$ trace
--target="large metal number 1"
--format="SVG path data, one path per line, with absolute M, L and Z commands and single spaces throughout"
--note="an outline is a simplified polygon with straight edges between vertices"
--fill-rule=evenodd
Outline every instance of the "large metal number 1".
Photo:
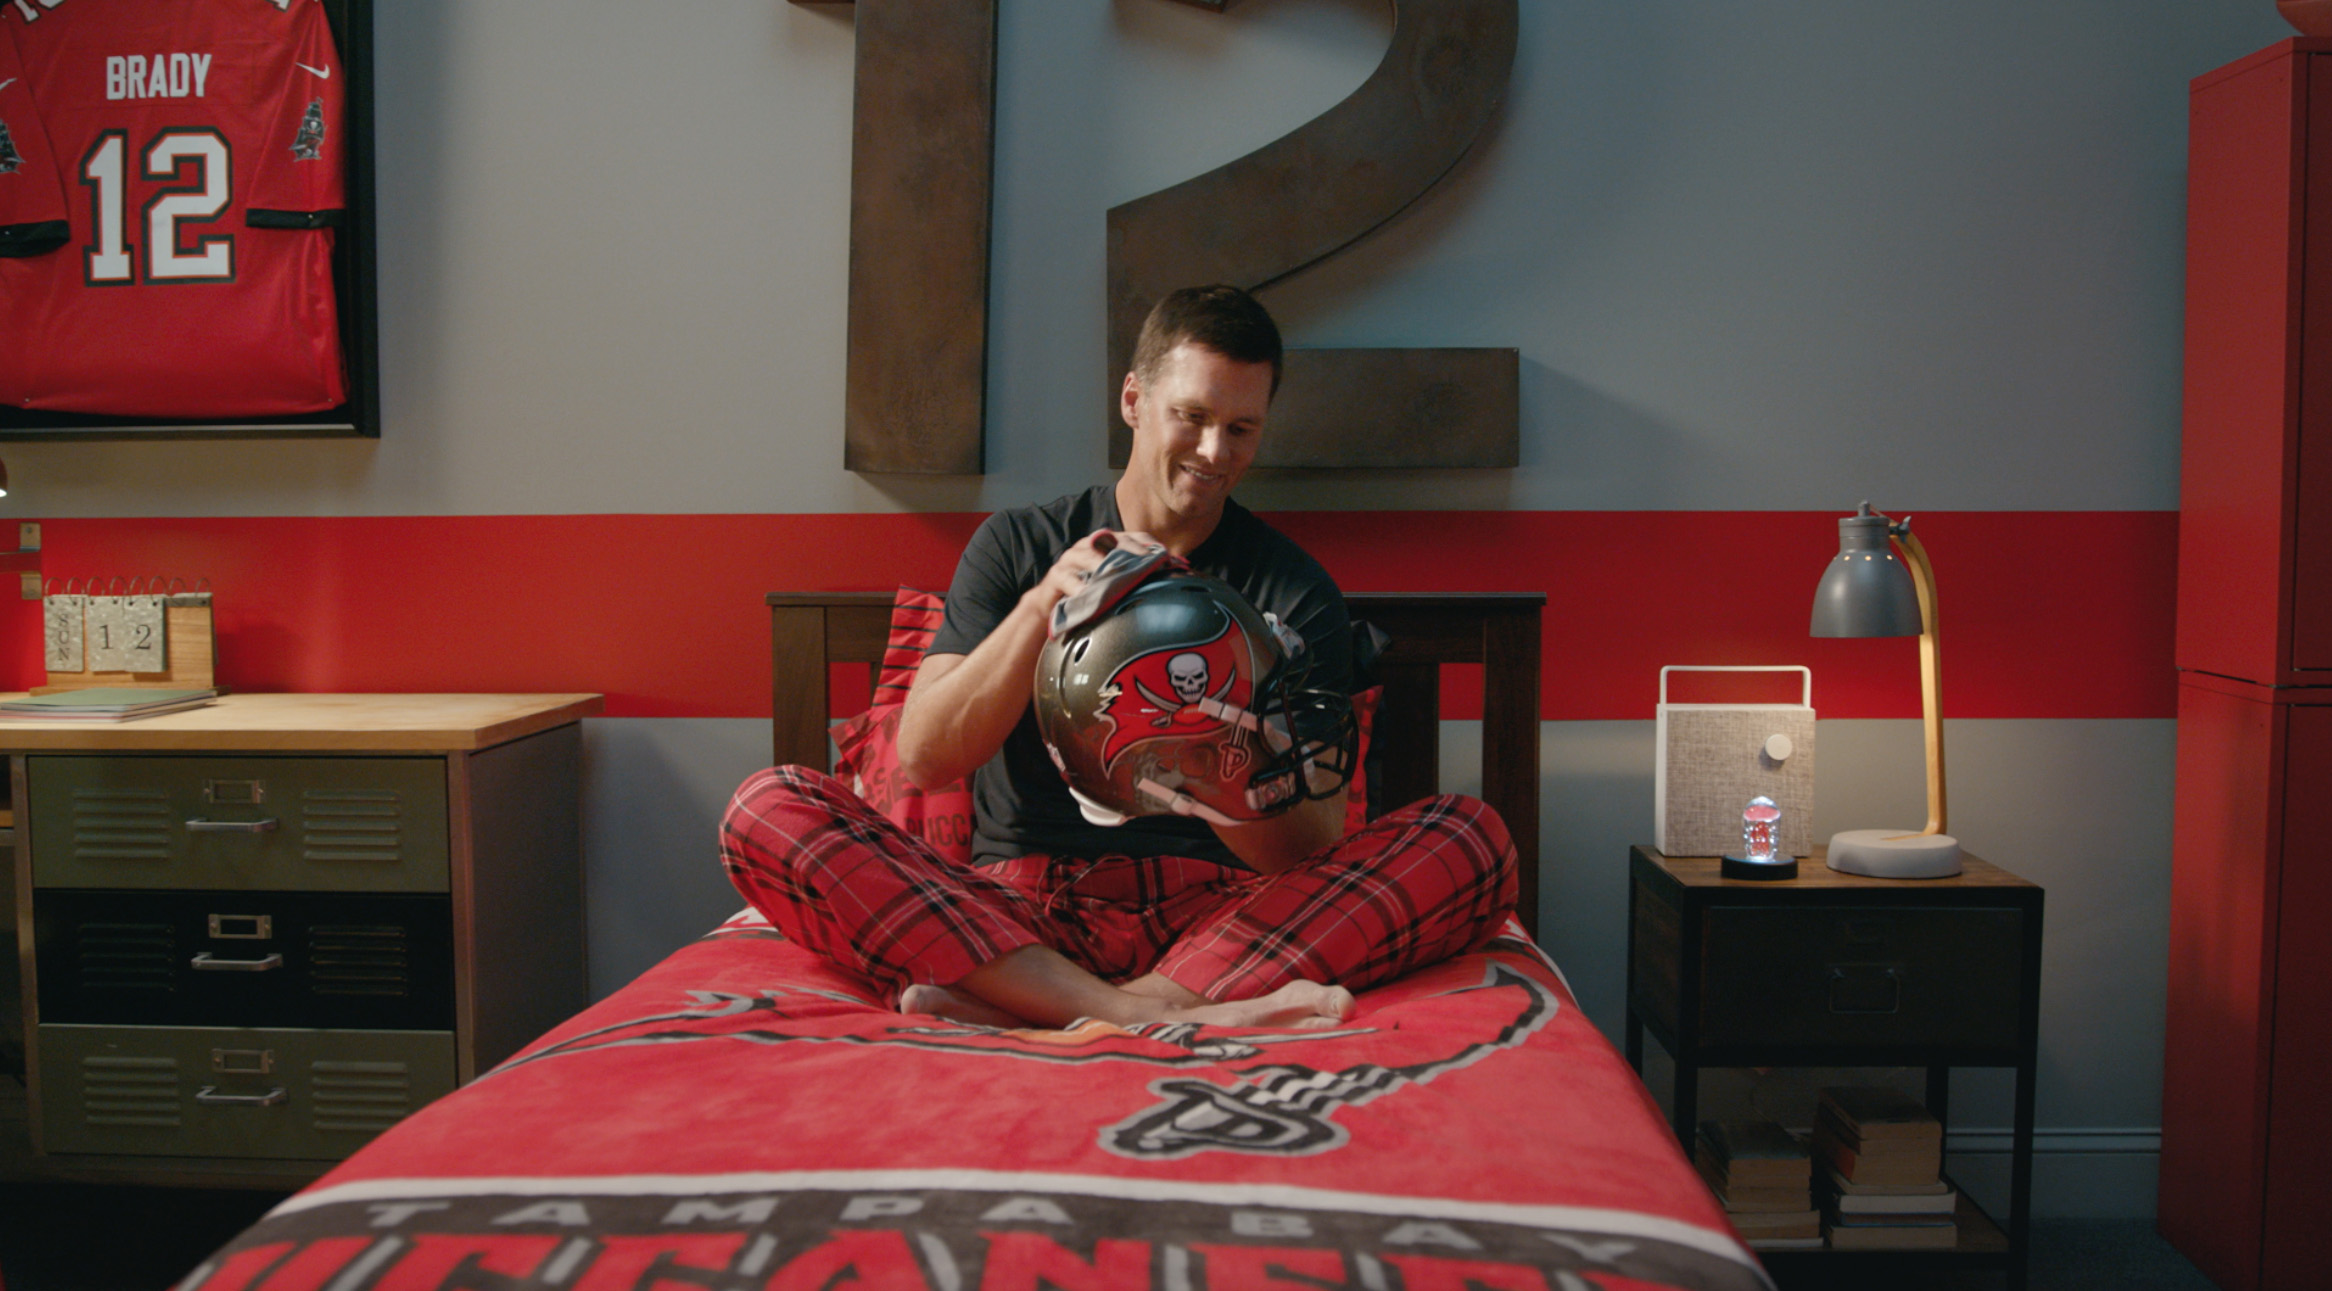
M 854 0 L 856 36 L 844 466 L 859 473 L 976 474 L 982 472 L 996 0 Z
M 1117 389 L 1150 304 L 1177 286 L 1216 281 L 1258 289 L 1331 255 L 1396 215 L 1448 173 L 1490 120 L 1508 82 L 1517 42 L 1516 0 L 1393 0 L 1394 36 L 1378 69 L 1358 90 L 1324 114 L 1242 159 L 1109 211 L 1108 252 L 1111 463 L 1126 462 L 1131 437 L 1117 414 Z M 1512 348 L 1291 350 L 1257 465 L 1300 467 L 1512 466 L 1518 463 L 1518 353 Z

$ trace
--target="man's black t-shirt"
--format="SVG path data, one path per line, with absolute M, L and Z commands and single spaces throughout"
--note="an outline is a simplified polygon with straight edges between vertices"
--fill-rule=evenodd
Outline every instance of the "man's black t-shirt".
M 1032 708 L 1024 712 L 1002 749 L 972 777 L 977 825 L 972 851 L 976 864 L 1035 854 L 1075 857 L 1177 855 L 1242 865 L 1203 821 L 1177 816 L 1137 817 L 1117 827 L 1094 826 L 1084 819 L 1041 742 Z M 996 628 L 1071 545 L 1098 529 L 1123 529 L 1111 484 L 1106 484 L 1038 506 L 999 511 L 982 524 L 959 561 L 931 653 L 968 654 Z M 1272 612 L 1304 637 L 1313 665 L 1308 685 L 1350 693 L 1351 632 L 1342 595 L 1324 569 L 1299 547 L 1234 501 L 1228 501 L 1215 533 L 1188 557 L 1193 570 L 1220 579 L 1241 593 L 1260 612 Z

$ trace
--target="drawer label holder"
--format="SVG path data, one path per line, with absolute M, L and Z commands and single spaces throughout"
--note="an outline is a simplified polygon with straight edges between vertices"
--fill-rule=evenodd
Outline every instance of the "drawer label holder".
M 211 1069 L 219 1074 L 238 1075 L 263 1075 L 271 1073 L 276 1062 L 273 1049 L 238 1049 L 212 1048 L 211 1053 Z
M 226 914 L 212 913 L 207 916 L 207 931 L 211 938 L 221 940 L 272 940 L 273 934 L 273 916 L 264 914 Z

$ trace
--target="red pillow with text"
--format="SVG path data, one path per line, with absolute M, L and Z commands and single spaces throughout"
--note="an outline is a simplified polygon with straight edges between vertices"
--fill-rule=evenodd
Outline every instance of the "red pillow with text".
M 1382 686 L 1374 686 L 1351 697 L 1358 734 L 1353 770 L 1347 786 L 1348 799 L 1344 830 L 1348 834 L 1359 830 L 1368 820 L 1365 765 L 1370 745 L 1374 714 L 1382 694 Z
M 942 620 L 943 598 L 925 591 L 901 586 L 895 600 L 884 658 L 874 682 L 873 706 L 835 726 L 835 774 L 881 814 L 931 846 L 941 857 L 968 863 L 974 823 L 971 791 L 963 779 L 930 791 L 917 788 L 898 770 L 897 725 L 916 670 Z M 1365 760 L 1381 687 L 1373 687 L 1352 697 L 1360 741 L 1348 792 L 1345 832 L 1354 832 L 1367 822 Z
M 943 601 L 932 593 L 901 586 L 895 599 L 885 656 L 876 676 L 873 707 L 836 725 L 835 774 L 881 814 L 925 842 L 944 858 L 968 863 L 973 825 L 972 793 L 963 779 L 929 791 L 914 786 L 899 770 L 897 748 L 898 721 L 917 666 L 941 623 Z

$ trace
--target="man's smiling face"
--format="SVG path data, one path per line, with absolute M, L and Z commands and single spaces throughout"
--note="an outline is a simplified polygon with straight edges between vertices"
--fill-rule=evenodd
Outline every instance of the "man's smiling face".
M 1145 380 L 1142 373 L 1129 374 L 1121 396 L 1121 412 L 1134 433 L 1125 478 L 1145 509 L 1154 508 L 1178 524 L 1208 523 L 1221 514 L 1222 506 L 1255 457 L 1272 391 L 1272 369 L 1269 363 L 1242 363 L 1200 344 L 1185 342 L 1168 351 Z

